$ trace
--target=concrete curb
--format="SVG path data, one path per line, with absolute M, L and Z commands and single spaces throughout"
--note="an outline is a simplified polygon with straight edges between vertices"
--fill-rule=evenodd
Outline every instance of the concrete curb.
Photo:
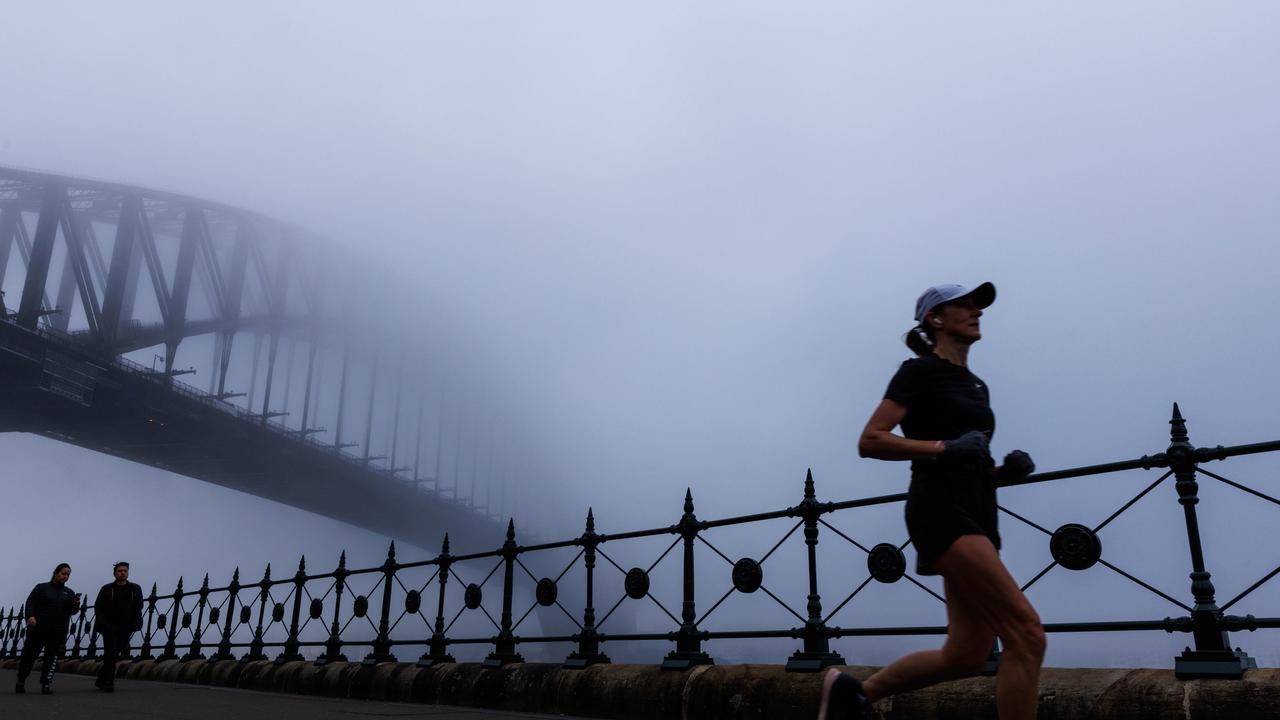
M 127 680 L 156 680 L 285 693 L 476 707 L 623 720 L 718 720 L 809 719 L 815 717 L 821 674 L 788 673 L 779 665 L 706 666 L 683 672 L 663 671 L 653 665 L 599 665 L 571 671 L 554 664 L 523 663 L 488 670 L 475 663 L 451 663 L 422 668 L 410 663 L 384 663 L 374 666 L 338 661 L 320 667 L 306 661 L 274 662 L 146 660 L 119 663 L 116 675 Z M 1046 669 L 1040 679 L 1040 720 L 1100 720 L 1104 718 L 1189 718 L 1195 720 L 1261 720 L 1275 717 L 1280 704 L 1280 669 L 1247 670 L 1244 680 L 1178 681 L 1168 669 Z M 994 678 L 978 676 L 887 699 L 877 705 L 878 716 L 887 720 L 995 718 Z M 96 675 L 99 660 L 70 659 L 61 664 L 65 673 Z M 858 677 L 867 677 L 875 668 L 858 666 L 846 668 Z M 16 659 L 0 660 L 0 668 L 16 670 Z

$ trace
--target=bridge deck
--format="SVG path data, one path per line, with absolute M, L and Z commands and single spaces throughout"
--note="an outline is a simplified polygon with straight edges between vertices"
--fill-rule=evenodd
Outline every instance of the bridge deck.
M 36 673 L 27 680 L 27 695 L 17 696 L 12 694 L 17 674 L 12 670 L 0 670 L 0 717 L 29 719 L 90 720 L 120 718 L 183 718 L 189 720 L 221 719 L 233 717 L 243 720 L 305 717 L 311 720 L 344 720 L 355 717 L 426 718 L 433 720 L 535 720 L 539 718 L 574 719 L 560 716 L 465 708 L 291 695 L 185 684 L 118 680 L 116 694 L 104 694 L 95 689 L 92 677 L 61 674 L 55 678 L 55 695 L 41 696 Z

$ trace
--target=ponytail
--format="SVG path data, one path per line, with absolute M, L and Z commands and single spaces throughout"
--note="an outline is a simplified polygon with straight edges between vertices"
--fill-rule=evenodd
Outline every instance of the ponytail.
M 918 356 L 925 356 L 933 353 L 935 345 L 933 334 L 929 329 L 922 325 L 917 325 L 907 332 L 904 338 L 905 344 Z

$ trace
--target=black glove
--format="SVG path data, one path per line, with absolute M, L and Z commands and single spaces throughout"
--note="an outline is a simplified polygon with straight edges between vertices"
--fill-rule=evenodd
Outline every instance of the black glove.
M 991 461 L 989 446 L 989 437 L 983 431 L 971 431 L 944 443 L 943 459 L 961 465 L 989 465 Z
M 1030 455 L 1022 450 L 1015 450 L 1006 455 L 1004 462 L 998 471 L 1000 481 L 1019 481 L 1024 479 L 1035 471 L 1035 465 Z

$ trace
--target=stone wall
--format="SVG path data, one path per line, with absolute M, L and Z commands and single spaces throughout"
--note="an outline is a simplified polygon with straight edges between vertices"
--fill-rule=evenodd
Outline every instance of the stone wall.
M 319 667 L 309 662 L 167 661 L 120 662 L 117 670 L 121 679 L 181 682 L 275 692 L 465 706 L 624 720 L 808 720 L 816 716 L 820 674 L 787 673 L 778 665 L 705 666 L 682 672 L 663 671 L 652 665 L 599 665 L 571 671 L 554 664 L 527 663 L 486 670 L 476 663 L 444 664 L 424 669 L 408 663 L 385 663 L 375 666 L 338 662 Z M 1040 720 L 1127 718 L 1255 720 L 1280 718 L 1280 669 L 1247 670 L 1243 680 L 1176 680 L 1171 670 L 1137 669 L 1045 669 L 1041 678 Z M 994 678 L 980 677 L 945 684 L 881 701 L 876 707 L 881 718 L 897 720 L 995 718 Z M 93 660 L 66 660 L 62 672 L 95 675 L 100 664 Z M 848 667 L 856 676 L 867 677 L 875 668 Z M 4 660 L 0 667 L 14 669 L 17 660 Z

